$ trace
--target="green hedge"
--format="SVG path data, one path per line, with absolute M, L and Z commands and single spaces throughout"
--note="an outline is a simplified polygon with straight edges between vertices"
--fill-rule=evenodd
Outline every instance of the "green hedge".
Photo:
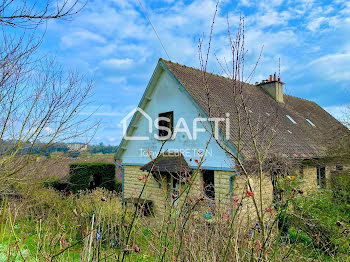
M 66 181 L 60 181 L 62 180 L 56 177 L 50 177 L 43 181 L 43 186 L 47 188 L 52 188 L 56 190 L 61 191 L 68 193 L 70 189 L 70 186 L 68 182 Z
M 97 187 L 101 187 L 105 188 L 109 190 L 117 190 L 115 178 L 115 165 L 110 163 L 97 163 L 91 162 L 93 163 L 74 163 L 70 164 L 70 179 L 69 181 L 71 185 L 71 190 L 75 193 L 80 190 L 92 189 Z

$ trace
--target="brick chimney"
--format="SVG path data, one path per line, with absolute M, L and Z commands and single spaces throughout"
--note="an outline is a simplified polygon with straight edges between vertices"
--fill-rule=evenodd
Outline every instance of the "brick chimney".
M 276 79 L 276 74 L 274 74 L 272 78 L 272 75 L 269 76 L 269 79 L 261 81 L 260 83 L 256 83 L 256 85 L 260 87 L 267 93 L 272 97 L 278 102 L 280 103 L 284 103 L 283 98 L 283 82 L 281 82 L 280 78 Z

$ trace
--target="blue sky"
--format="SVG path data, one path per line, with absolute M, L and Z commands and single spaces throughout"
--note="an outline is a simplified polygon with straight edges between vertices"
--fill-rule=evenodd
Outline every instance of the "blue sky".
M 294 1 L 272 0 L 253 0 L 229 1 L 221 1 L 214 29 L 213 52 L 221 59 L 230 59 L 230 53 L 228 47 L 226 17 L 228 13 L 232 27 L 236 27 L 240 13 L 245 17 L 246 31 L 246 47 L 248 51 L 246 58 L 247 73 L 255 62 L 263 45 L 264 47 L 262 58 L 252 82 L 261 80 L 278 71 L 278 58 L 281 58 L 281 79 L 286 83 L 285 87 L 288 94 L 315 101 L 339 119 L 350 100 L 350 1 L 320 1 L 306 0 Z M 77 69 L 83 73 L 95 78 L 94 101 L 85 113 L 97 111 L 94 117 L 103 121 L 92 143 L 119 144 L 122 137 L 122 130 L 119 124 L 120 120 L 137 105 L 149 80 L 159 58 L 167 58 L 161 46 L 137 0 L 91 0 L 83 11 L 71 21 L 49 21 L 42 51 L 55 55 L 60 63 L 68 69 Z M 166 0 L 142 0 L 141 2 L 158 33 L 172 61 L 199 68 L 198 51 L 198 38 L 203 35 L 208 36 L 216 2 L 209 0 L 181 1 Z M 220 73 L 220 67 L 212 56 L 209 67 L 211 72 Z

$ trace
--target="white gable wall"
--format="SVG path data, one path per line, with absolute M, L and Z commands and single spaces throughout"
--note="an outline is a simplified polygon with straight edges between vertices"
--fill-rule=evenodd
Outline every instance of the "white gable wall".
M 189 128 L 191 135 L 193 135 L 193 119 L 199 116 L 200 113 L 189 97 L 182 91 L 175 80 L 165 71 L 162 72 L 151 94 L 147 94 L 151 99 L 143 109 L 154 121 L 160 113 L 174 111 L 174 128 L 180 117 L 184 118 Z M 143 165 L 151 161 L 146 151 L 151 150 L 152 154 L 156 155 L 159 151 L 162 142 L 154 138 L 153 134 L 157 134 L 158 131 L 152 123 L 153 133 L 149 135 L 149 123 L 146 117 L 141 116 L 137 122 L 132 124 L 137 126 L 130 136 L 148 136 L 151 138 L 147 141 L 139 141 L 129 140 L 123 145 L 124 149 L 121 158 L 124 165 Z M 198 151 L 204 150 L 208 141 L 210 136 L 208 132 L 199 132 L 196 140 L 190 140 L 186 134 L 181 132 L 176 135 L 175 140 L 170 140 L 165 143 L 162 151 L 177 152 L 181 152 L 189 164 L 192 157 L 191 166 L 196 166 L 194 159 L 198 158 Z M 203 165 L 204 169 L 227 170 L 232 170 L 232 160 L 228 159 L 223 150 L 213 140 L 209 145 L 205 158 L 206 159 Z M 196 125 L 202 127 L 201 122 Z

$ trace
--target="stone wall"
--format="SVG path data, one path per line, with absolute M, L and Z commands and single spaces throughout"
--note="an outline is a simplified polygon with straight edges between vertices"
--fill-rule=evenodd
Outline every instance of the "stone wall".
M 244 196 L 245 192 L 246 178 L 244 175 L 237 175 L 233 177 L 232 182 L 232 190 L 230 193 L 230 178 L 234 173 L 231 171 L 215 171 L 215 189 L 216 203 L 220 209 L 228 211 L 234 210 L 234 202 L 231 198 L 240 199 Z M 272 206 L 273 196 L 273 188 L 271 180 L 269 174 L 264 174 L 262 184 L 262 193 L 263 209 L 267 208 Z M 256 210 L 251 197 L 248 197 L 243 200 L 243 204 L 241 214 L 240 212 L 240 217 L 245 218 L 249 217 L 254 220 L 256 219 Z M 259 210 L 261 210 L 260 201 L 260 181 L 258 176 L 250 176 L 249 180 L 252 187 L 252 190 L 255 195 L 256 203 Z
M 302 189 L 306 192 L 304 193 L 310 193 L 315 192 L 318 190 L 317 183 L 317 166 L 313 166 L 309 165 L 311 166 L 303 166 L 303 172 L 304 173 L 300 174 L 302 183 L 301 184 Z M 329 189 L 331 188 L 331 178 L 332 174 L 336 169 L 337 168 L 333 165 L 327 165 L 325 169 L 326 183 L 326 188 Z
M 151 200 L 155 214 L 163 213 L 167 207 L 166 203 L 167 203 L 166 199 L 169 197 L 167 182 L 165 178 L 158 182 L 151 174 L 148 180 L 144 191 L 141 197 L 143 199 Z M 124 198 L 138 198 L 139 194 L 140 194 L 144 184 L 144 180 L 141 180 L 142 176 L 147 175 L 147 172 L 140 171 L 140 166 L 124 166 Z
M 141 198 L 151 200 L 153 204 L 153 209 L 156 215 L 164 214 L 171 202 L 170 193 L 170 180 L 165 176 L 161 181 L 157 181 L 151 174 L 146 186 L 143 194 Z M 214 171 L 215 195 L 215 201 L 218 207 L 230 210 L 233 206 L 233 202 L 230 196 L 230 178 L 234 173 L 231 171 Z M 141 192 L 144 182 L 140 179 L 148 173 L 140 170 L 140 166 L 124 166 L 124 194 L 125 198 L 137 198 Z M 299 170 L 295 171 L 295 175 L 299 177 L 301 182 L 300 186 L 304 191 L 307 194 L 317 191 L 317 170 L 316 166 L 304 166 L 302 174 L 300 174 Z M 265 174 L 263 177 L 262 189 L 263 209 L 272 206 L 273 198 L 273 187 L 269 173 Z M 237 198 L 241 198 L 244 191 L 246 180 L 245 176 L 241 175 L 233 176 L 232 183 L 232 197 Z M 199 196 L 203 196 L 203 175 L 200 171 L 196 177 L 195 182 L 190 192 L 190 196 L 195 198 Z M 256 198 L 258 206 L 260 210 L 260 199 L 259 176 L 250 176 L 249 180 Z M 254 206 L 251 198 L 244 199 L 244 212 L 255 213 Z M 331 185 L 330 181 L 332 172 L 336 168 L 333 166 L 326 166 L 326 181 L 327 187 Z
M 317 191 L 317 168 L 314 166 L 303 166 L 303 171 L 302 176 L 301 174 L 302 180 L 301 187 L 306 194 L 311 193 Z
M 156 180 L 153 175 L 150 175 L 144 190 L 142 194 L 141 199 L 150 200 L 152 201 L 153 209 L 155 215 L 160 215 L 164 214 L 171 204 L 170 185 L 170 175 L 166 176 L 161 176 Z M 124 198 L 138 198 L 140 194 L 144 184 L 143 176 L 147 175 L 148 172 L 142 171 L 140 170 L 141 166 L 124 166 Z M 203 184 L 202 175 L 203 174 L 199 173 L 195 176 L 195 180 L 189 195 L 195 200 L 199 195 L 203 193 Z M 179 190 L 182 191 L 184 185 L 180 184 Z

